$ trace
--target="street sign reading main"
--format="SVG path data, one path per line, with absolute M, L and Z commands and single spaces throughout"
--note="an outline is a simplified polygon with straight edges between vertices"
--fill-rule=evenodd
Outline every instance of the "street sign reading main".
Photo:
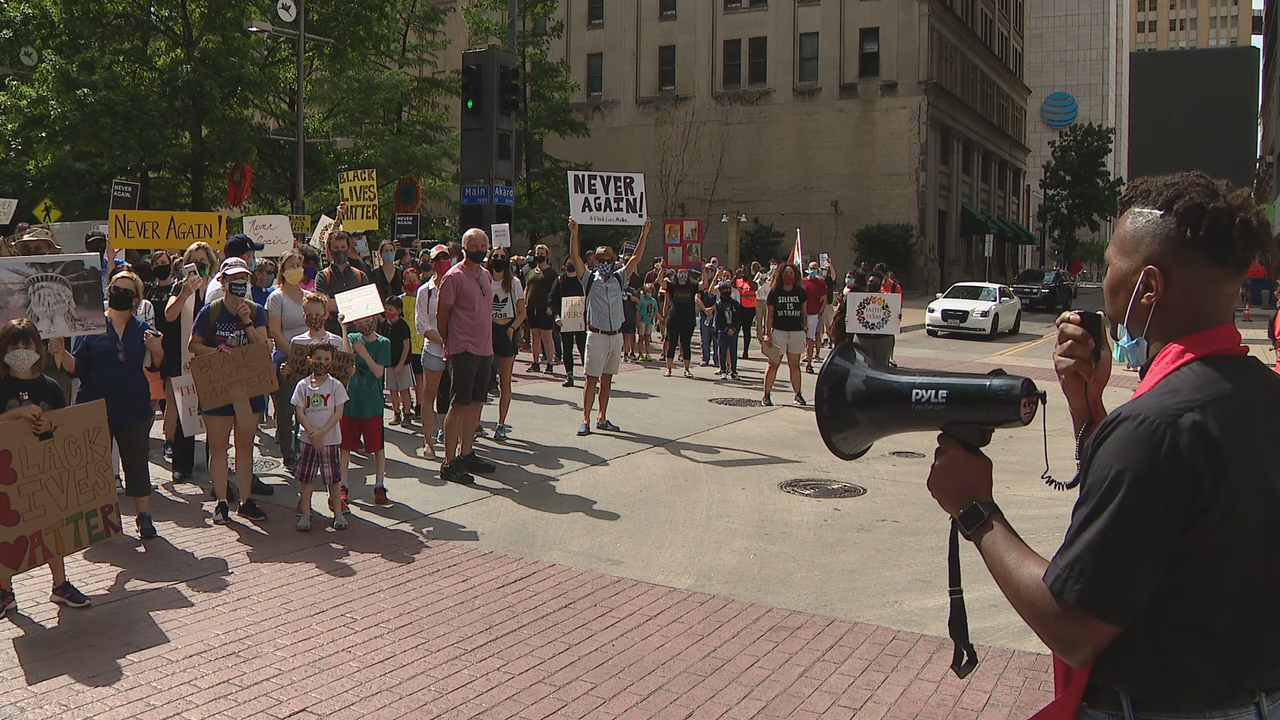
M 461 186 L 461 205 L 484 205 L 490 203 L 490 189 L 488 185 Z

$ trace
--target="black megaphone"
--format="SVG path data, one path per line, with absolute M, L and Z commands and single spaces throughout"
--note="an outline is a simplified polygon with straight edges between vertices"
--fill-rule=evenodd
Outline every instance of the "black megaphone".
M 995 428 L 1025 426 L 1032 421 L 1044 396 L 1030 379 L 995 370 L 988 374 L 928 372 L 873 367 L 851 341 L 833 348 L 817 379 L 815 393 L 815 413 L 820 435 L 832 453 L 843 460 L 854 460 L 865 454 L 875 441 L 898 433 L 938 429 L 976 450 L 988 444 Z

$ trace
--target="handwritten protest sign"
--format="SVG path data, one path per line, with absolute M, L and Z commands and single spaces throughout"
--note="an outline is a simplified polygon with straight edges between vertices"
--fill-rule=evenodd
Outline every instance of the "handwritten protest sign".
M 343 226 L 345 230 L 353 232 L 379 230 L 379 208 L 377 174 L 376 168 L 343 172 L 339 174 L 339 188 L 341 200 L 345 203 L 346 211 Z
M 288 217 L 292 233 L 299 236 L 305 236 L 311 233 L 312 226 L 311 216 L 303 214 L 299 215 L 291 213 Z
M 244 233 L 258 242 L 264 244 L 264 249 L 256 254 L 260 257 L 278 257 L 293 248 L 293 231 L 288 215 L 263 215 L 261 216 L 244 216 L 243 221 Z
M 335 223 L 335 219 L 322 214 L 320 219 L 317 223 L 310 239 L 310 244 L 322 251 L 326 250 L 321 241 L 321 240 L 329 230 Z
M 0 423 L 0 511 L 0 575 L 10 577 L 96 544 L 102 543 L 122 533 L 111 460 L 111 445 L 105 401 L 99 400 L 44 414 L 54 427 L 50 433 L 38 437 L 25 419 Z
M 276 372 L 266 343 L 252 343 L 241 347 L 193 357 L 190 363 L 190 369 L 196 386 L 201 410 L 206 411 L 230 405 L 234 406 L 238 423 L 242 426 L 256 426 L 256 418 L 250 407 L 250 398 L 274 392 L 279 388 Z
M 196 241 L 208 242 L 215 250 L 221 250 L 227 236 L 227 218 L 223 213 L 112 209 L 110 213 L 110 223 L 109 238 L 111 247 L 119 249 L 176 249 L 183 250 Z
M 199 404 L 196 386 L 194 380 L 191 375 L 185 374 L 171 379 L 172 386 L 183 432 L 186 437 L 197 437 L 205 433 L 203 417 L 199 412 Z
M 510 224 L 506 223 L 496 224 L 491 226 L 491 231 L 492 247 L 497 248 L 511 248 L 511 237 Z
M 902 295 L 895 293 L 849 293 L 845 295 L 846 309 L 846 331 L 851 334 L 868 335 L 897 335 L 900 331 L 902 304 Z
M 343 316 L 343 322 L 347 323 L 381 314 L 384 310 L 383 300 L 380 296 L 377 286 L 370 284 L 336 294 L 334 299 L 337 304 L 338 313 Z
M 561 299 L 561 332 L 580 332 L 585 330 L 585 297 L 566 297 Z
M 644 179 L 643 173 L 610 173 L 583 171 L 568 171 L 569 202 L 571 218 L 583 225 L 643 225 L 648 217 Z
M 308 359 L 308 352 L 309 343 L 299 341 L 292 343 L 287 360 L 286 370 L 283 375 L 287 381 L 295 383 L 310 374 L 310 369 Z M 345 386 L 349 381 L 355 370 L 356 356 L 353 352 L 335 350 L 329 374 Z
M 407 293 L 402 299 L 403 305 L 403 316 L 409 326 L 411 333 L 411 353 L 418 355 L 422 353 L 425 343 L 425 339 L 418 331 L 415 320 L 416 316 L 416 296 Z
M 0 198 L 0 224 L 9 224 L 16 210 L 18 203 L 18 199 L 4 198 Z

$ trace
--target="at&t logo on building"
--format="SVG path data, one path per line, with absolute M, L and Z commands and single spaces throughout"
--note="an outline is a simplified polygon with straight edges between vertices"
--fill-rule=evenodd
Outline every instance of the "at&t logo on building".
M 1063 91 L 1057 91 L 1047 96 L 1041 106 L 1041 116 L 1045 123 L 1052 128 L 1059 130 L 1066 129 L 1075 123 L 1079 113 L 1079 106 L 1077 100 L 1070 93 Z

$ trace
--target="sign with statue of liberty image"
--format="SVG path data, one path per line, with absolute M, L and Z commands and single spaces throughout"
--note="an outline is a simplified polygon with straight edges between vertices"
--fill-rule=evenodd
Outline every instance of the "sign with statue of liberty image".
M 0 324 L 18 318 L 28 318 L 36 324 L 42 338 L 65 338 L 106 333 L 101 259 L 96 253 L 29 256 L 0 258 Z

